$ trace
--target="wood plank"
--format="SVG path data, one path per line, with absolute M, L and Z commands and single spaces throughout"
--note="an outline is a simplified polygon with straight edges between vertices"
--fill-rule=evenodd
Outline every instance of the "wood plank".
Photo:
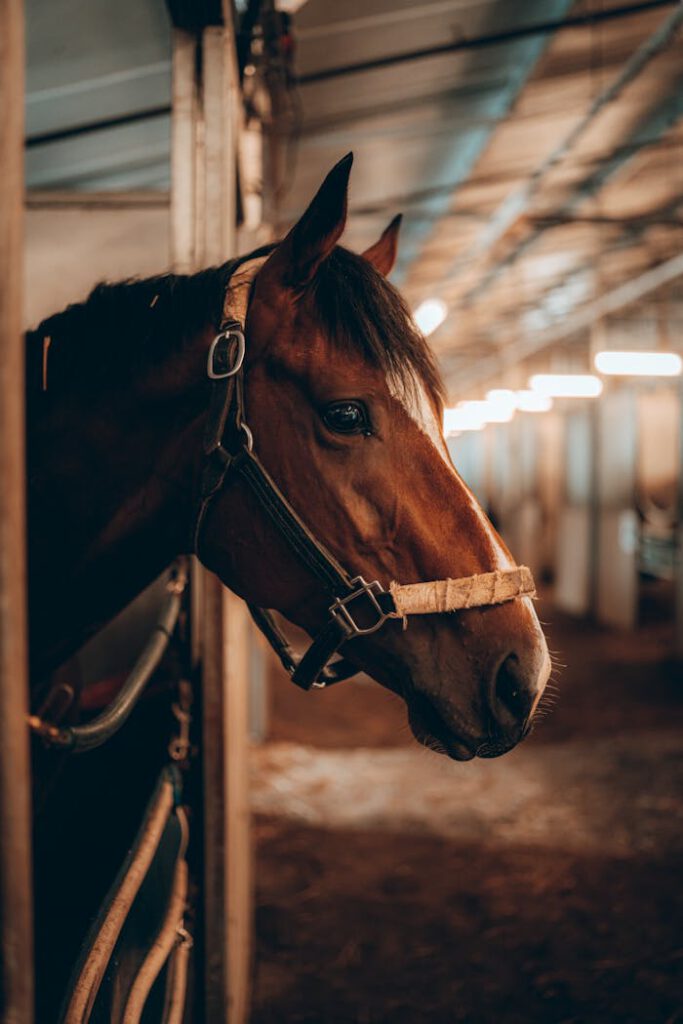
M 224 685 L 225 689 L 227 749 L 226 768 L 226 784 L 228 823 L 227 882 L 228 905 L 227 930 L 229 1024 L 241 1024 L 248 1019 L 250 991 L 249 983 L 252 952 L 253 894 L 249 775 L 249 664 L 253 626 L 244 601 L 224 590 L 227 646 Z
M 24 31 L 22 0 L 0 0 L 0 97 L 2 112 L 0 123 L 0 481 L 0 763 L 0 908 L 0 1015 L 5 1024 L 29 1024 L 33 1019 L 33 971 L 29 749 L 26 722 L 28 699 L 26 591 L 24 388 L 22 321 L 23 237 Z
M 248 778 L 247 774 L 250 621 L 243 603 L 225 590 L 219 580 L 196 564 L 192 582 L 193 656 L 201 665 L 202 695 L 202 749 L 204 784 L 204 1013 L 206 1020 L 243 1024 L 248 1014 L 252 900 Z M 232 25 L 206 28 L 198 38 L 176 29 L 174 37 L 174 96 L 171 212 L 174 268 L 190 272 L 209 265 L 219 265 L 236 253 L 236 183 L 237 149 L 240 119 L 239 86 Z M 201 82 L 196 82 L 195 46 L 201 46 Z
M 208 265 L 216 265 L 235 255 L 236 225 L 237 102 L 236 95 L 237 86 L 231 60 L 232 39 L 230 31 L 221 27 L 210 27 L 203 31 L 203 98 L 205 162 L 205 236 L 203 257 Z
M 243 602 L 228 593 L 216 577 L 205 571 L 202 583 L 202 649 L 204 712 L 203 751 L 205 770 L 205 837 L 206 867 L 205 940 L 207 952 L 206 1019 L 241 1024 L 247 1019 L 252 907 L 249 802 L 247 768 L 249 621 Z M 218 265 L 236 254 L 236 184 L 239 87 L 232 26 L 206 28 L 202 34 L 202 131 L 196 207 L 199 240 L 197 254 L 203 265 Z
M 197 41 L 193 34 L 177 29 L 173 33 L 172 83 L 171 164 L 171 262 L 176 273 L 191 273 L 196 267 L 195 232 L 195 162 L 191 155 L 195 152 L 198 102 L 195 72 Z
M 675 542 L 676 546 L 675 605 L 675 656 L 683 663 L 683 378 L 681 378 L 678 389 L 679 409 L 678 463 L 677 524 Z

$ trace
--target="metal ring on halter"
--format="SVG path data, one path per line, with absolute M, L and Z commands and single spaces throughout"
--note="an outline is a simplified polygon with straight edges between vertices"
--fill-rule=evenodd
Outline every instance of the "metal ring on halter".
M 245 358 L 246 346 L 244 332 L 237 327 L 229 327 L 218 333 L 212 342 L 207 356 L 207 374 L 210 379 L 215 380 L 225 379 L 236 375 L 242 367 Z M 237 344 L 237 348 L 233 364 L 226 369 L 217 369 L 215 364 L 217 347 L 224 341 L 234 340 Z
M 237 428 L 242 431 L 245 437 L 245 447 L 249 452 L 253 451 L 253 446 L 254 442 L 253 435 L 248 425 L 244 421 L 240 421 Z

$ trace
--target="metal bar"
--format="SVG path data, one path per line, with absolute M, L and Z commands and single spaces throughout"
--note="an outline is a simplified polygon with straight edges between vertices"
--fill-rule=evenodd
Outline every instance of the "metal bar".
M 168 104 L 154 107 L 122 115 L 48 132 L 25 137 L 25 145 L 27 149 L 62 141 L 97 132 L 128 125 L 169 115 L 172 109 Z
M 156 624 L 136 662 L 117 695 L 103 712 L 85 725 L 61 727 L 55 726 L 35 716 L 29 718 L 30 726 L 50 744 L 77 752 L 89 751 L 102 745 L 120 730 L 130 716 L 142 694 L 147 683 L 158 666 L 168 646 L 179 616 L 182 605 L 182 597 L 187 581 L 187 569 L 184 562 L 180 560 L 167 584 L 168 595 L 159 613 Z
M 531 36 L 552 34 L 563 29 L 591 26 L 603 22 L 615 20 L 660 8 L 677 4 L 680 0 L 651 0 L 645 2 L 581 14 L 558 20 L 554 20 L 458 40 L 440 45 L 355 63 L 325 69 L 297 77 L 297 84 L 306 85 L 353 74 L 385 68 L 412 61 L 451 54 L 462 51 L 501 45 Z
M 25 506 L 24 371 L 22 330 L 23 238 L 24 30 L 22 0 L 0 0 L 0 214 L 0 868 L 0 1016 L 5 1024 L 30 1024 L 33 1019 L 33 941 L 31 871 L 31 784 L 28 728 L 28 687 Z

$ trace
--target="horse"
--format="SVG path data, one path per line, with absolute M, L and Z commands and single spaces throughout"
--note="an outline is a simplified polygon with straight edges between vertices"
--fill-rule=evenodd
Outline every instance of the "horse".
M 506 753 L 527 734 L 551 669 L 547 647 L 531 598 L 522 591 L 499 603 L 407 618 L 382 605 L 389 584 L 507 575 L 516 569 L 511 555 L 451 462 L 441 426 L 444 391 L 433 357 L 398 291 L 387 279 L 397 253 L 399 217 L 362 256 L 342 248 L 352 154 L 332 168 L 310 205 L 283 240 L 224 265 L 187 276 L 174 274 L 97 286 L 86 301 L 48 318 L 26 337 L 30 669 L 37 681 L 47 676 L 179 556 L 197 550 L 203 564 L 250 605 L 276 610 L 314 638 L 329 627 L 330 595 L 305 544 L 316 546 L 328 563 L 343 569 L 382 616 L 372 628 L 349 630 L 336 638 L 346 663 L 403 697 L 415 738 L 459 761 Z M 280 504 L 276 515 L 242 473 L 227 474 L 206 491 L 207 421 L 213 417 L 219 455 L 222 430 L 233 427 L 258 455 L 261 475 Z M 247 303 L 240 358 L 221 375 L 210 366 L 232 288 L 249 264 Z M 214 381 L 234 381 L 239 360 L 240 416 L 227 415 L 235 394 L 225 392 L 223 406 L 211 412 Z M 337 612 L 355 622 L 349 605 L 337 600 Z

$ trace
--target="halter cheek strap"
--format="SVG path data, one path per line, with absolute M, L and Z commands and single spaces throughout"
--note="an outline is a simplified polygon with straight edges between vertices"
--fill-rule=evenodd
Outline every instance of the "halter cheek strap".
M 312 534 L 253 451 L 253 438 L 244 416 L 244 385 L 245 327 L 250 287 L 265 258 L 257 258 L 239 266 L 227 295 L 220 329 L 209 350 L 207 372 L 212 388 L 203 444 L 205 457 L 198 507 L 193 529 L 192 548 L 201 560 L 202 531 L 210 503 L 223 486 L 229 473 L 238 474 L 250 487 L 261 506 L 308 570 L 316 577 L 331 598 L 328 621 L 302 658 L 298 659 L 269 610 L 248 605 L 255 622 L 273 648 L 295 683 L 304 689 L 327 686 L 356 674 L 358 669 L 343 657 L 332 660 L 347 641 L 377 632 L 390 619 L 403 619 L 405 628 L 408 615 L 445 612 L 497 604 L 523 596 L 536 595 L 531 571 L 523 566 L 456 579 L 406 585 L 393 582 L 388 590 L 378 581 L 368 582 L 359 576 L 352 578 L 327 548 Z

